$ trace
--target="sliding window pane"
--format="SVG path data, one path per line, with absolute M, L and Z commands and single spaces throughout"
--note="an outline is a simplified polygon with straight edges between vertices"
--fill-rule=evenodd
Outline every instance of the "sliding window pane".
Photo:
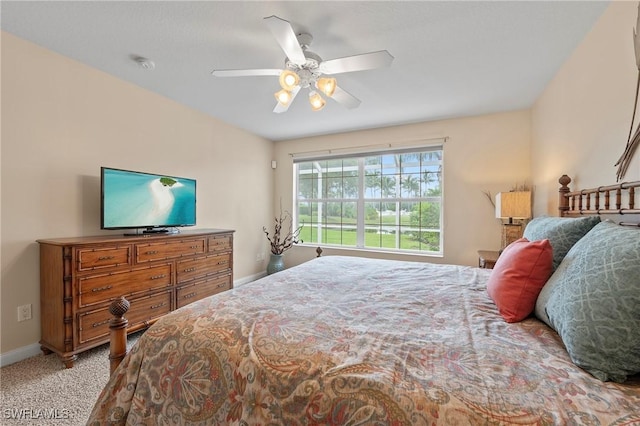
M 414 210 L 419 204 L 419 202 L 401 202 L 400 205 L 400 226 L 413 226 L 412 217 Z
M 382 197 L 382 193 L 381 178 L 379 173 L 367 175 L 365 178 L 365 192 L 364 199 L 378 199 Z
M 343 198 L 342 177 L 339 175 L 334 174 L 330 174 L 325 181 L 327 191 L 326 192 L 326 198 L 332 199 L 339 198 Z
M 400 195 L 401 198 L 416 198 L 420 197 L 421 183 L 421 173 L 410 173 L 408 174 L 403 174 L 400 183 L 401 192 Z
M 366 225 L 372 225 L 376 226 L 380 224 L 381 218 L 381 202 L 365 202 L 365 216 L 364 220 Z
M 353 176 L 352 177 L 350 173 L 343 178 L 343 198 L 356 199 L 358 198 L 359 188 L 359 180 L 357 176 Z
M 399 189 L 399 183 L 396 175 L 384 175 L 380 177 L 381 198 L 395 198 Z

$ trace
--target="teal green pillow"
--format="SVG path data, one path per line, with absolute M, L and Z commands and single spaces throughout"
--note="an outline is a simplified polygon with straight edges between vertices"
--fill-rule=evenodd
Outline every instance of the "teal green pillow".
M 529 222 L 525 228 L 523 237 L 530 241 L 534 241 L 548 239 L 553 250 L 553 269 L 555 270 L 573 245 L 595 226 L 601 220 L 598 216 L 575 218 L 549 217 L 537 217 Z
M 573 362 L 600 380 L 622 382 L 629 376 L 640 373 L 640 228 L 625 227 L 609 222 L 601 222 L 573 246 L 545 286 L 550 287 L 546 309 L 546 314 L 552 326 L 560 335 Z

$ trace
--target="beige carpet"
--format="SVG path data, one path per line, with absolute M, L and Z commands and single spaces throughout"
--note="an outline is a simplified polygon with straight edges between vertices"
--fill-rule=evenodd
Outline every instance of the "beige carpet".
M 5 367 L 0 369 L 0 425 L 85 425 L 94 403 L 109 377 L 108 344 L 80 354 L 72 369 L 66 369 L 56 354 L 39 355 Z M 140 333 L 129 336 L 128 345 L 136 341 Z

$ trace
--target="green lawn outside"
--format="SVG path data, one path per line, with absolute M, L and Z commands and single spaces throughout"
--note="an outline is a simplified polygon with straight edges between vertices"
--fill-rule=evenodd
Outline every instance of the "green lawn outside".
M 381 216 L 383 217 L 373 220 L 365 220 L 365 224 L 370 225 L 376 225 L 380 224 L 385 225 L 396 225 L 396 220 L 395 216 Z M 329 216 L 326 223 L 331 224 L 356 224 L 356 218 L 344 218 L 337 216 Z M 310 215 L 299 215 L 298 218 L 299 223 L 312 223 Z M 402 215 L 400 225 L 407 226 L 411 225 L 409 215 Z M 314 217 L 314 221 L 318 219 L 317 217 Z
M 356 245 L 356 230 L 322 229 L 323 234 L 322 243 L 355 247 Z M 381 248 L 396 249 L 396 236 L 392 234 L 379 234 L 368 231 L 365 235 L 365 247 L 370 248 Z M 400 235 L 400 249 L 407 250 L 438 251 L 439 247 L 429 247 L 425 244 L 415 240 L 406 235 Z M 306 225 L 302 229 L 300 235 L 300 239 L 307 243 L 313 243 L 318 241 L 316 229 Z

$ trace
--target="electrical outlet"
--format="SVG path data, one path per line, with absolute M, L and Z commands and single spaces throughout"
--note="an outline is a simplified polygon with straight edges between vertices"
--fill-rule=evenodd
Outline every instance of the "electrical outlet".
M 32 317 L 32 307 L 33 306 L 31 304 L 23 305 L 17 308 L 18 316 L 18 321 L 21 322 L 21 321 L 30 320 Z
M 260 262 L 264 261 L 265 257 L 264 252 L 259 252 L 261 253 L 257 253 L 256 258 L 256 262 Z

